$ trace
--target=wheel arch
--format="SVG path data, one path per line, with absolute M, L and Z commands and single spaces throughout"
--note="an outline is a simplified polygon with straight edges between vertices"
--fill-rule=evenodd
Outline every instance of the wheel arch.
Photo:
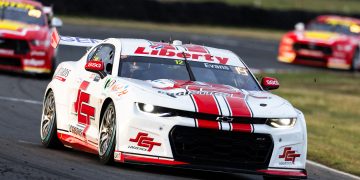
M 106 109 L 106 108 L 111 102 L 115 102 L 109 97 L 105 99 L 101 107 L 101 109 L 99 119 L 98 129 L 100 129 L 101 124 L 102 120 L 102 118 Z M 115 104 L 114 105 L 115 107 Z

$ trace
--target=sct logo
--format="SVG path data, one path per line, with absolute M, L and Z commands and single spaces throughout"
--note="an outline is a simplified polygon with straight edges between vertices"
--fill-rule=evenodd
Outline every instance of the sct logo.
M 147 136 L 149 135 L 146 133 L 139 132 L 136 137 L 137 138 L 130 138 L 129 141 L 132 142 L 137 142 L 137 145 L 141 147 L 147 148 L 147 151 L 150 152 L 151 152 L 154 146 L 161 146 L 161 143 L 156 142 L 152 141 L 155 139 Z
M 283 157 L 285 161 L 290 161 L 294 164 L 296 158 L 301 156 L 299 155 L 301 154 L 295 154 L 297 153 L 293 150 L 291 150 L 291 147 L 285 147 L 282 155 L 278 155 L 280 156 L 278 157 L 282 159 Z

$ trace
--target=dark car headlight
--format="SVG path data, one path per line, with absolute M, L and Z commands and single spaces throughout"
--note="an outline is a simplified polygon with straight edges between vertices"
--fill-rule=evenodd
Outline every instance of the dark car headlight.
M 280 128 L 293 127 L 295 124 L 297 119 L 295 118 L 269 118 L 268 120 L 267 118 L 266 124 L 272 127 L 276 128 Z
M 143 112 L 153 114 L 162 117 L 166 117 L 175 116 L 176 114 L 175 110 L 168 108 L 157 106 L 156 106 L 149 104 L 140 103 L 136 103 L 139 110 Z

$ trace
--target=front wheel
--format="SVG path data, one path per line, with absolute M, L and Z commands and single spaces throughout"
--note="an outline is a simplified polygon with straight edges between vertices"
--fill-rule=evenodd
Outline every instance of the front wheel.
M 43 110 L 40 128 L 40 131 L 41 141 L 44 146 L 48 148 L 57 148 L 62 146 L 62 145 L 57 136 L 56 114 L 55 101 L 54 95 L 52 91 L 51 90 L 47 95 L 43 105 Z
M 116 118 L 115 107 L 113 103 L 109 103 L 102 117 L 99 136 L 99 147 L 98 147 L 100 162 L 104 164 L 110 164 L 113 162 L 114 158 L 114 153 L 116 141 L 115 142 L 116 128 Z

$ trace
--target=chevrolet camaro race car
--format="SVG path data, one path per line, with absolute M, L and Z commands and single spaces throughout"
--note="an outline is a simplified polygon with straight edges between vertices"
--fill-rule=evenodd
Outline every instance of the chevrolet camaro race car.
M 267 91 L 280 87 L 276 78 L 263 77 L 261 85 L 240 58 L 231 51 L 190 44 L 183 44 L 177 40 L 172 43 L 164 43 L 138 39 L 118 39 L 112 38 L 102 41 L 90 39 L 54 36 L 53 45 L 61 44 L 87 46 L 92 46 L 80 60 L 63 62 L 57 67 L 52 80 L 47 86 L 44 96 L 43 111 L 40 128 L 41 140 L 44 146 L 51 148 L 65 146 L 99 155 L 100 161 L 105 164 L 113 162 L 138 163 L 204 170 L 238 173 L 252 173 L 262 175 L 266 178 L 307 178 L 305 167 L 307 151 L 307 133 L 304 115 L 287 101 Z
M 284 35 L 280 43 L 278 59 L 280 62 L 300 64 L 322 67 L 350 70 L 360 70 L 360 20 L 354 18 L 335 16 L 319 16 L 308 24 L 305 29 L 304 24 L 300 23 L 297 24 L 295 30 Z
M 61 26 L 62 22 L 58 18 L 52 17 L 52 8 L 43 6 L 39 2 L 27 0 L 0 0 L 0 12 L 1 16 L 0 23 L 0 70 L 34 73 L 39 74 L 48 74 L 53 72 L 55 68 L 55 64 L 56 50 L 50 46 L 51 33 L 55 27 Z

